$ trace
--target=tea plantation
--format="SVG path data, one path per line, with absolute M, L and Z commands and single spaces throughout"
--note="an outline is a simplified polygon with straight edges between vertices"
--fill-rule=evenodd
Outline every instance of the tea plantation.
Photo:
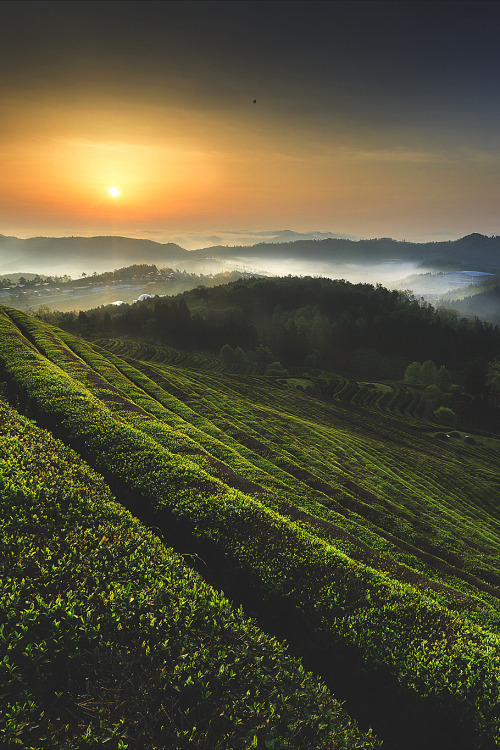
M 444 747 L 441 733 L 455 727 L 452 747 L 492 749 L 500 744 L 499 676 L 500 660 L 500 455 L 495 440 L 466 444 L 462 439 L 438 440 L 433 426 L 421 421 L 422 403 L 402 385 L 387 391 L 360 387 L 348 381 L 295 389 L 271 377 L 225 371 L 217 360 L 126 342 L 86 342 L 10 308 L 0 308 L 0 377 L 9 406 L 2 405 L 1 461 L 2 501 L 2 691 L 9 704 L 1 729 L 6 742 L 23 747 L 107 747 L 334 748 L 374 747 L 378 741 L 355 727 L 326 688 L 237 607 L 242 604 L 268 632 L 290 641 L 293 653 L 315 667 L 342 698 L 362 693 L 367 684 L 388 698 L 384 705 L 361 717 L 390 747 L 425 740 L 428 746 Z M 416 741 L 410 728 L 410 714 L 424 733 Z

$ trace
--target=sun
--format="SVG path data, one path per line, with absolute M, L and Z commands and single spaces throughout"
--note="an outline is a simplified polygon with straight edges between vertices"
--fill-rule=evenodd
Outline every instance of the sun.
M 120 192 L 118 188 L 116 187 L 110 187 L 108 191 L 111 196 L 114 197 L 118 197 L 120 194 Z

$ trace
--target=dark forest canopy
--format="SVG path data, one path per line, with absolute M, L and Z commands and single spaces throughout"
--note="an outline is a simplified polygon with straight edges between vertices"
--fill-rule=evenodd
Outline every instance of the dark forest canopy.
M 76 333 L 93 337 L 130 337 L 179 348 L 218 354 L 225 345 L 244 350 L 247 361 L 278 360 L 288 367 L 310 366 L 389 378 L 400 378 L 411 361 L 432 361 L 459 373 L 478 360 L 491 361 L 500 356 L 500 333 L 497 327 L 474 318 L 461 318 L 454 310 L 440 309 L 418 302 L 409 292 L 391 291 L 383 287 L 322 278 L 285 278 L 248 279 L 210 288 L 201 286 L 176 297 L 154 298 L 132 305 L 106 306 L 83 313 L 45 312 L 44 318 L 50 322 Z

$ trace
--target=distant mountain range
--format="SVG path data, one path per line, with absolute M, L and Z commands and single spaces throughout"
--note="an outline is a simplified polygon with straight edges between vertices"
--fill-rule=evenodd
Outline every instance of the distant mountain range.
M 333 238 L 356 240 L 356 236 L 336 233 L 315 231 L 302 233 L 290 230 L 266 230 L 254 232 L 243 230 L 237 231 L 222 231 L 215 234 L 207 234 L 196 232 L 170 237 L 170 240 L 190 250 L 216 246 L 249 246 L 261 243 L 292 242 L 299 240 L 317 240 Z
M 12 271 L 28 271 L 55 274 L 89 272 L 110 270 L 135 263 L 147 263 L 164 265 L 190 258 L 190 252 L 173 243 L 163 244 L 149 240 L 114 236 L 82 237 L 63 237 L 59 238 L 37 237 L 26 239 L 0 235 L 0 274 L 5 275 Z
M 313 262 L 328 262 L 333 264 L 358 263 L 410 262 L 428 268 L 440 270 L 468 268 L 495 272 L 500 270 L 500 237 L 489 237 L 478 233 L 474 233 L 457 240 L 421 243 L 394 240 L 389 238 L 354 240 L 342 238 L 332 238 L 313 240 L 300 239 L 292 242 L 282 241 L 278 243 L 261 242 L 250 247 L 244 246 L 225 247 L 219 246 L 192 251 L 192 255 L 202 258 L 237 259 L 275 259 L 306 260 Z
M 357 238 L 351 235 L 339 234 L 328 232 L 323 232 L 317 231 L 305 233 L 296 232 L 291 230 L 286 230 L 278 231 L 271 230 L 256 233 L 257 237 L 263 236 L 262 243 L 273 243 L 294 242 L 300 240 L 313 240 L 336 239 L 345 239 L 356 240 Z M 254 241 L 250 244 L 255 244 L 255 239 Z
M 311 264 L 311 274 L 316 263 L 331 265 L 411 263 L 426 269 L 445 270 L 458 270 L 462 269 L 500 272 L 500 237 L 489 237 L 475 232 L 458 240 L 420 243 L 393 240 L 389 238 L 355 240 L 343 237 L 325 236 L 330 233 L 314 232 L 306 235 L 286 230 L 272 233 L 257 244 L 232 246 L 215 245 L 211 247 L 189 251 L 174 243 L 161 243 L 150 240 L 114 236 L 49 238 L 39 237 L 24 239 L 0 235 L 0 274 L 18 271 L 49 273 L 101 272 L 136 263 L 151 263 L 161 266 L 182 266 L 214 260 L 233 263 L 278 261 L 283 264 L 283 273 L 288 273 L 285 262 L 299 261 Z

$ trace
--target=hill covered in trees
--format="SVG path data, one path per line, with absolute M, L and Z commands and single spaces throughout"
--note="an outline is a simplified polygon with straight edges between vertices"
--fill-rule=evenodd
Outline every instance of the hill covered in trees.
M 423 243 L 381 238 L 359 240 L 318 232 L 303 234 L 283 230 L 270 237 L 264 232 L 262 241 L 249 245 L 247 241 L 243 245 L 221 244 L 189 251 L 174 242 L 156 242 L 152 240 L 115 236 L 79 237 L 37 237 L 22 239 L 17 237 L 0 235 L 0 274 L 5 275 L 15 272 L 33 272 L 41 274 L 68 274 L 100 272 L 135 263 L 143 263 L 177 267 L 197 273 L 221 270 L 207 267 L 216 262 L 225 264 L 250 265 L 255 272 L 271 264 L 281 263 L 281 272 L 316 273 L 339 276 L 337 269 L 343 269 L 346 275 L 350 266 L 356 266 L 362 277 L 380 279 L 380 275 L 388 269 L 384 264 L 403 269 L 400 276 L 408 275 L 408 267 L 439 270 L 478 270 L 500 273 L 500 237 L 474 233 L 456 240 Z M 296 271 L 297 263 L 304 270 Z M 373 274 L 372 267 L 376 267 L 377 273 Z
M 470 317 L 476 316 L 491 323 L 496 326 L 500 326 L 500 276 L 497 275 L 491 280 L 480 285 L 468 287 L 460 293 L 455 290 L 449 292 L 440 299 L 440 305 L 445 308 L 457 311 L 458 315 Z
M 346 263 L 365 264 L 375 264 L 387 261 L 405 261 L 428 268 L 446 270 L 466 268 L 487 271 L 500 271 L 500 237 L 496 236 L 489 237 L 478 233 L 473 233 L 456 240 L 421 243 L 394 240 L 390 238 L 383 238 L 356 240 L 344 238 L 333 238 L 273 243 L 259 243 L 249 247 L 243 246 L 216 246 L 191 252 L 199 258 L 219 258 L 260 259 L 305 260 L 311 262 L 325 262 L 333 265 Z
M 2 692 L 9 708 L 2 716 L 2 738 L 34 745 L 84 747 L 106 742 L 112 748 L 157 746 L 243 748 L 374 748 L 376 740 L 365 732 L 371 725 L 388 748 L 493 749 L 500 741 L 499 697 L 500 639 L 499 496 L 500 442 L 494 433 L 467 443 L 460 432 L 446 441 L 430 416 L 423 421 L 398 390 L 386 397 L 374 382 L 365 392 L 349 379 L 341 389 L 322 375 L 307 388 L 292 378 L 234 373 L 215 358 L 121 340 L 93 343 L 10 308 L 0 308 L 0 379 L 3 391 L 0 477 L 3 487 Z M 364 733 L 339 710 L 338 699 L 361 723 Z M 329 685 L 305 673 L 295 658 Z M 289 655 L 270 635 L 290 645 Z M 386 292 L 371 289 L 388 303 Z
M 78 314 L 49 313 L 43 316 L 46 320 L 79 335 L 94 337 L 130 337 L 159 344 L 218 355 L 225 345 L 237 350 L 240 361 L 265 366 L 277 360 L 286 368 L 322 369 L 351 373 L 359 377 L 401 378 L 411 362 L 433 360 L 438 367 L 444 365 L 453 375 L 453 382 L 459 382 L 471 371 L 486 368 L 486 363 L 500 356 L 500 333 L 497 327 L 474 318 L 461 317 L 454 311 L 422 304 L 407 292 L 390 291 L 380 285 L 354 284 L 341 280 L 286 277 L 262 279 L 246 279 L 212 288 L 201 286 L 174 298 L 154 298 L 132 306 L 126 305 L 117 308 L 103 307 Z

